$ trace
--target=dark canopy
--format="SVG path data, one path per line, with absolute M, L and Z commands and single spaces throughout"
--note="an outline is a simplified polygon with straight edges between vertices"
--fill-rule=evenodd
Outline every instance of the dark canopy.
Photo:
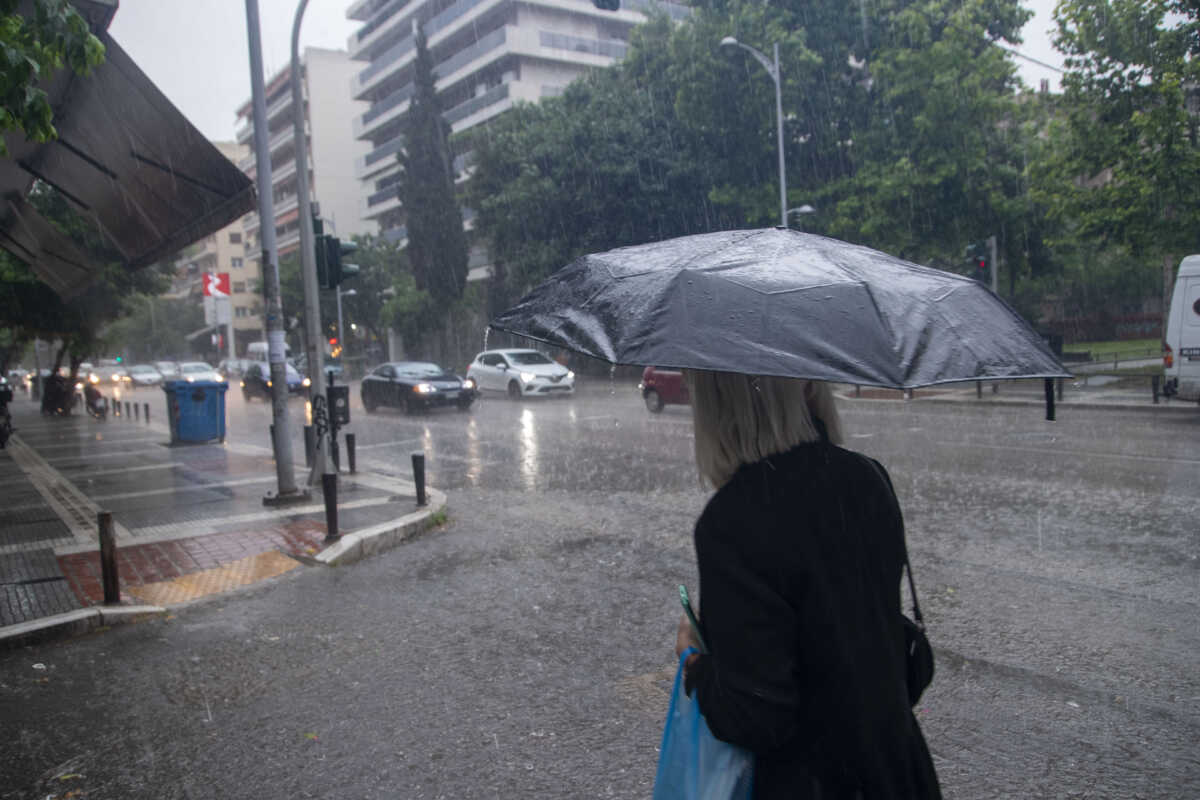
M 116 3 L 79 0 L 75 3 L 106 47 L 106 60 L 88 76 L 80 77 L 63 68 L 43 86 L 50 98 L 59 139 L 46 143 L 29 142 L 17 131 L 5 135 L 10 157 L 0 161 L 0 245 L 31 265 L 35 272 L 61 295 L 68 296 L 86 287 L 98 265 L 87 263 L 76 247 L 39 216 L 24 199 L 36 178 L 45 181 L 67 197 L 78 211 L 89 218 L 122 255 L 129 269 L 144 267 L 223 227 L 254 207 L 254 184 L 194 128 L 105 31 Z

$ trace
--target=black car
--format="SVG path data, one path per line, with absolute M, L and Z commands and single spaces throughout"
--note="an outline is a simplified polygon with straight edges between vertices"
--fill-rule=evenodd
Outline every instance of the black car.
M 240 384 L 245 401 L 249 402 L 252 398 L 257 397 L 267 400 L 272 399 L 270 365 L 265 362 L 250 362 L 240 380 Z M 302 395 L 307 396 L 309 392 L 310 380 L 301 376 L 291 364 L 285 364 L 285 372 L 289 395 Z
M 361 384 L 361 396 L 364 408 L 369 413 L 381 406 L 393 406 L 410 413 L 435 407 L 454 406 L 463 411 L 468 410 L 478 394 L 474 381 L 469 378 L 465 380 L 436 364 L 425 362 L 392 362 L 383 364 L 364 377 Z

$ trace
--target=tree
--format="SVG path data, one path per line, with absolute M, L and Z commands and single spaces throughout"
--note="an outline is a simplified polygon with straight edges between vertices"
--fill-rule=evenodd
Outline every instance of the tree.
M 386 343 L 389 323 L 384 308 L 392 291 L 404 268 L 404 256 L 398 247 L 381 237 L 367 235 L 353 237 L 358 248 L 352 259 L 360 267 L 360 271 L 348 286 L 356 291 L 353 296 L 343 296 L 343 313 L 348 327 L 351 321 L 365 328 L 375 342 Z M 349 340 L 349 336 L 343 331 L 343 337 Z
M 405 148 L 399 157 L 403 170 L 399 183 L 399 196 L 405 212 L 408 242 L 406 249 L 417 288 L 428 291 L 437 302 L 445 303 L 461 297 L 467 273 L 468 249 L 461 214 L 455 197 L 453 156 L 449 143 L 450 125 L 445 121 L 434 83 L 433 63 L 423 30 L 417 29 L 414 92 L 403 125 Z
M 1066 54 L 1062 110 L 1051 130 L 1052 149 L 1038 166 L 1036 191 L 1061 229 L 1060 238 L 1103 248 L 1124 248 L 1148 270 L 1158 259 L 1194 252 L 1200 247 L 1200 203 L 1195 188 L 1200 178 L 1197 108 L 1200 86 L 1200 9 L 1186 0 L 1064 0 L 1056 7 L 1056 45 Z
M 174 299 L 148 294 L 135 294 L 122 303 L 122 315 L 106 327 L 103 337 L 104 344 L 110 351 L 122 353 L 129 359 L 135 361 L 148 361 L 165 357 L 179 358 L 193 352 L 192 344 L 187 338 L 188 334 L 205 326 L 203 306 L 189 299 Z
M 45 91 L 37 86 L 64 66 L 83 76 L 104 60 L 104 46 L 89 30 L 86 20 L 65 0 L 33 0 L 33 16 L 16 13 L 21 0 L 0 0 L 0 133 L 16 129 L 31 141 L 44 142 L 54 139 L 57 134 L 53 124 L 53 112 Z M 0 157 L 9 155 L 4 141 L 0 138 Z

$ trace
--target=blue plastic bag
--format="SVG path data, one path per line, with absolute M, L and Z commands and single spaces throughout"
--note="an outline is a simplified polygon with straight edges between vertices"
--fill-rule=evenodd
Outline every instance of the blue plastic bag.
M 711 733 L 695 699 L 686 695 L 682 679 L 684 660 L 696 650 L 688 648 L 681 656 L 664 729 L 652 800 L 750 800 L 752 791 L 754 757 L 749 751 L 717 739 Z

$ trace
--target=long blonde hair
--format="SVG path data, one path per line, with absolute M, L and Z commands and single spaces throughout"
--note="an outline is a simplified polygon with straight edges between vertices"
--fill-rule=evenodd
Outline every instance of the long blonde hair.
M 824 424 L 829 440 L 836 444 L 842 441 L 840 421 L 829 384 L 818 381 L 700 370 L 685 370 L 693 410 L 696 462 L 701 476 L 717 488 L 727 483 L 739 467 L 788 450 L 799 444 L 818 440 L 820 436 L 814 418 Z

